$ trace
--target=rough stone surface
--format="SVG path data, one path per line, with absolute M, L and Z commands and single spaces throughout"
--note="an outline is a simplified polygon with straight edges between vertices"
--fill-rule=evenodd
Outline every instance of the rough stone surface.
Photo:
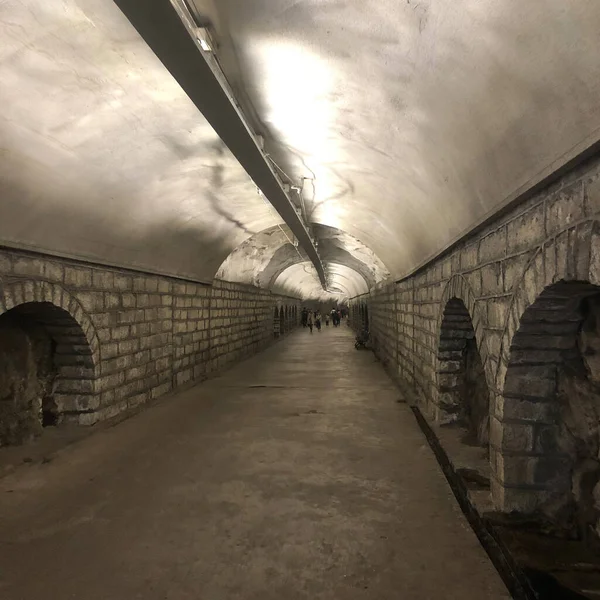
M 300 300 L 278 295 L 254 287 L 215 280 L 212 286 L 94 266 L 85 266 L 48 257 L 26 255 L 18 252 L 0 251 L 0 297 L 7 310 L 27 306 L 32 322 L 40 322 L 55 345 L 53 361 L 58 370 L 58 386 L 55 390 L 57 420 L 93 424 L 157 398 L 179 386 L 198 381 L 242 358 L 260 350 L 274 339 L 276 324 L 272 316 L 275 308 L 282 311 L 283 333 L 297 326 Z M 0 440 L 18 441 L 19 436 L 5 434 Z M 2 427 L 11 427 L 12 418 L 4 417 Z
M 501 467 L 492 463 L 493 478 L 492 495 L 497 509 L 534 511 L 553 499 L 544 486 L 562 487 L 558 480 L 570 480 L 569 467 L 561 456 L 551 457 L 566 440 L 548 424 L 557 416 L 557 385 L 569 385 L 559 379 L 562 367 L 576 351 L 576 334 L 581 318 L 576 313 L 585 296 L 600 291 L 600 251 L 598 247 L 600 236 L 600 161 L 594 158 L 515 207 L 403 281 L 376 285 L 368 294 L 350 300 L 350 322 L 355 329 L 363 325 L 365 311 L 371 316 L 370 327 L 376 353 L 426 415 L 440 423 L 449 417 L 444 407 L 461 404 L 444 389 L 454 368 L 447 362 L 458 358 L 447 353 L 463 351 L 442 330 L 447 304 L 456 298 L 462 301 L 471 320 L 489 394 L 494 399 L 491 438 L 499 443 L 491 455 L 503 456 Z M 514 473 L 526 473 L 510 463 L 529 464 L 528 455 L 543 457 L 544 469 L 539 469 L 533 486 L 531 477 L 515 478 Z M 597 353 L 586 357 L 588 385 L 595 385 Z M 555 473 L 540 485 L 540 473 Z M 510 486 L 503 475 L 506 468 L 512 473 Z
M 0 446 L 23 443 L 41 432 L 43 421 L 43 410 L 50 410 L 52 385 L 57 373 L 52 361 L 52 340 L 42 326 L 22 316 L 6 313 L 0 317 Z

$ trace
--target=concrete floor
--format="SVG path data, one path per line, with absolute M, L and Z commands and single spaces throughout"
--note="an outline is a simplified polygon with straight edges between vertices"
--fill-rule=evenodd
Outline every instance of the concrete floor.
M 356 352 L 350 331 L 344 326 L 312 334 L 303 329 L 215 379 L 172 397 L 115 427 L 100 431 L 65 448 L 48 463 L 26 465 L 0 479 L 0 596 L 3 600 L 74 599 L 83 600 L 165 600 L 421 599 L 510 598 L 509 594 L 463 516 L 411 412 L 407 405 L 397 403 L 400 394 L 368 351 Z

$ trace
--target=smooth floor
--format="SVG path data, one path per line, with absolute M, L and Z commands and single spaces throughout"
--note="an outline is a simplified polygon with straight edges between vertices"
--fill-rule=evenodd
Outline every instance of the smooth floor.
M 355 351 L 351 331 L 344 325 L 311 334 L 302 328 L 255 357 L 194 388 L 165 398 L 157 405 L 113 427 L 101 430 L 59 451 L 49 462 L 26 464 L 0 479 L 0 599 L 5 600 L 225 600 L 484 599 L 511 598 L 465 519 L 408 405 L 399 402 L 399 392 L 369 351 Z

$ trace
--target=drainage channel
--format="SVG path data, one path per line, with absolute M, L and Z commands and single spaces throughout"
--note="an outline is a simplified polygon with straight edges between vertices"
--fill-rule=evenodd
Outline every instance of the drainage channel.
M 432 450 L 453 492 L 462 511 L 507 587 L 512 596 L 516 600 L 539 600 L 543 598 L 564 598 L 564 596 L 552 595 L 539 595 L 529 580 L 515 562 L 508 549 L 498 537 L 494 531 L 481 517 L 468 498 L 468 492 L 462 479 L 455 471 L 445 451 L 442 447 L 437 437 L 417 407 L 411 406 L 412 411 Z

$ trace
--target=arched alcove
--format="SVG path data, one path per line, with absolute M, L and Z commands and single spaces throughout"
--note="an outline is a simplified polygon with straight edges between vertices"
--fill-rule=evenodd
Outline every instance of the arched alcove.
M 456 422 L 464 427 L 468 435 L 468 441 L 485 447 L 489 440 L 489 422 L 490 394 L 481 358 L 477 346 L 473 324 L 467 308 L 461 299 L 454 297 L 449 300 L 444 307 L 440 330 L 437 360 L 437 398 L 434 404 L 434 417 L 437 423 L 447 423 Z
M 497 409 L 499 418 L 492 432 L 492 446 L 498 454 L 497 462 L 501 467 L 498 471 L 502 486 L 500 500 L 504 509 L 528 513 L 536 512 L 541 518 L 551 520 L 556 528 L 584 537 L 598 538 L 600 507 L 595 499 L 600 495 L 600 287 L 588 282 L 561 282 L 548 286 L 523 313 L 511 343 L 502 393 Z
M 277 307 L 274 307 L 273 316 L 273 327 L 274 337 L 279 337 L 281 332 L 280 330 L 280 326 L 279 311 Z
M 66 419 L 79 421 L 81 414 L 95 409 L 95 385 L 97 362 L 94 351 L 80 323 L 65 309 L 47 301 L 33 301 L 18 304 L 0 316 L 0 387 L 2 394 L 0 401 L 0 444 L 18 444 L 40 433 L 45 426 L 58 424 Z M 14 291 L 8 287 L 6 294 L 9 306 L 14 304 Z M 65 291 L 65 303 L 71 305 Z
M 282 335 L 286 332 L 285 321 L 285 314 L 283 306 L 279 306 L 279 314 L 280 332 Z

